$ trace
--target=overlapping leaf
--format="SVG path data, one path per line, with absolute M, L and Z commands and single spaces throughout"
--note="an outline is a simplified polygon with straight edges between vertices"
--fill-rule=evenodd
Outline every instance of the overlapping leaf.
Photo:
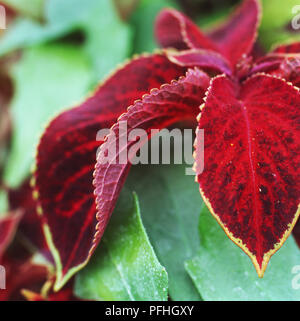
M 197 175 L 202 196 L 213 214 L 229 237 L 249 255 L 259 275 L 263 275 L 271 256 L 278 250 L 289 235 L 299 216 L 300 188 L 299 166 L 300 162 L 300 134 L 299 117 L 300 95 L 298 89 L 280 79 L 262 74 L 258 74 L 250 78 L 240 86 L 224 76 L 214 78 L 206 98 L 206 102 L 202 110 L 199 125 L 205 132 L 205 168 L 203 173 Z
M 118 205 L 109 226 L 106 231 L 100 246 L 88 266 L 76 276 L 75 288 L 76 294 L 84 299 L 105 300 L 113 301 L 117 300 L 122 301 L 166 301 L 168 297 L 168 276 L 166 270 L 159 262 L 150 243 L 142 222 L 137 195 L 132 196 L 128 190 L 124 190 L 119 200 Z
M 167 51 L 168 58 L 175 63 L 181 66 L 188 67 L 192 67 L 196 66 L 207 71 L 207 72 L 224 73 L 228 75 L 232 75 L 232 69 L 227 59 L 218 53 L 210 50 L 193 49 L 191 50 L 185 50 L 178 52 Z
M 216 51 L 223 54 L 231 63 L 233 67 L 241 59 L 243 55 L 247 55 L 251 51 L 257 35 L 257 30 L 260 20 L 260 9 L 258 0 L 245 0 L 242 4 L 234 13 L 230 19 L 222 26 L 205 36 L 193 22 L 181 13 L 175 10 L 165 10 L 161 12 L 157 19 L 155 30 L 156 37 L 159 44 L 163 47 L 173 47 L 180 50 L 198 48 Z
M 200 247 L 197 254 L 194 258 L 186 262 L 186 267 L 203 299 L 209 301 L 300 301 L 300 292 L 292 287 L 292 281 L 296 276 L 293 272 L 293 268 L 299 265 L 299 257 L 300 251 L 292 237 L 289 238 L 280 251 L 280 255 L 273 257 L 267 272 L 263 279 L 258 279 L 254 269 L 249 263 L 249 258 L 228 239 L 221 228 L 211 215 L 206 206 L 201 210 L 199 227 L 200 243 Z M 222 249 L 218 248 L 221 244 Z
M 159 260 L 167 270 L 169 282 L 169 295 L 172 300 L 189 301 L 196 301 L 201 299 L 184 267 L 184 262 L 196 255 L 199 245 L 198 229 L 197 224 L 202 200 L 194 180 L 194 175 L 186 175 L 186 170 L 190 165 L 186 164 L 178 165 L 173 164 L 173 159 L 171 158 L 171 165 L 138 165 L 132 166 L 124 188 L 136 191 L 139 196 L 142 218 L 148 235 L 152 245 Z M 173 149 L 171 149 L 171 155 L 173 155 Z
M 159 89 L 153 90 L 141 100 L 136 102 L 128 108 L 128 111 L 119 118 L 117 123 L 112 127 L 111 132 L 107 137 L 106 143 L 102 144 L 100 153 L 98 155 L 94 181 L 97 207 L 98 212 L 97 217 L 98 222 L 96 240 L 97 242 L 101 238 L 105 229 L 129 170 L 131 161 L 138 149 L 131 156 L 131 150 L 137 148 L 136 143 L 139 148 L 145 143 L 145 136 L 139 141 L 137 136 L 134 141 L 129 139 L 129 135 L 133 130 L 138 128 L 146 131 L 148 136 L 151 137 L 151 129 L 159 130 L 167 127 L 179 121 L 186 119 L 193 119 L 198 112 L 199 106 L 202 101 L 204 93 L 208 85 L 209 79 L 207 75 L 196 68 L 195 70 L 189 70 L 185 77 L 171 83 L 163 86 Z M 125 152 L 128 157 L 127 162 L 120 162 L 120 154 Z M 120 124 L 126 122 L 127 132 L 120 132 Z M 112 149 L 117 153 L 107 158 L 107 153 Z M 125 145 L 120 145 L 120 141 L 124 141 Z
M 164 9 L 158 16 L 156 22 L 155 29 L 155 33 L 158 43 L 164 48 L 168 47 L 172 47 L 180 50 L 185 49 L 200 48 L 204 49 L 217 50 L 216 45 L 207 37 L 206 37 L 192 21 L 184 15 L 176 10 Z
M 179 77 L 183 74 L 185 69 L 172 63 L 164 56 L 160 54 L 150 56 L 143 56 L 135 59 L 116 72 L 86 101 L 81 105 L 63 113 L 51 122 L 42 138 L 38 149 L 36 179 L 36 192 L 39 202 L 39 213 L 43 214 L 45 231 L 49 245 L 56 262 L 57 272 L 57 282 L 55 288 L 59 288 L 79 269 L 86 264 L 96 244 L 93 241 L 96 228 L 96 212 L 92 181 L 97 149 L 101 142 L 96 141 L 96 135 L 99 129 L 109 129 L 121 113 L 125 112 L 127 107 L 150 90 Z
M 209 37 L 217 43 L 220 51 L 235 65 L 243 55 L 249 54 L 257 37 L 257 31 L 260 21 L 260 6 L 258 0 L 245 0 L 242 4 L 232 15 L 232 17 L 222 26 L 210 33 Z

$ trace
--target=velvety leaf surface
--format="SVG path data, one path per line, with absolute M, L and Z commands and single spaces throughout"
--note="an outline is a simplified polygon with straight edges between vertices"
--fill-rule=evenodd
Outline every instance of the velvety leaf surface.
M 257 30 L 260 20 L 260 9 L 258 0 L 245 0 L 242 4 L 233 14 L 226 23 L 212 32 L 206 37 L 195 24 L 188 18 L 176 10 L 167 9 L 162 11 L 158 16 L 155 27 L 155 33 L 158 43 L 163 47 L 173 47 L 180 50 L 192 48 L 199 48 L 211 50 L 222 53 L 230 61 L 233 66 L 245 55 L 251 51 L 256 39 Z
M 173 9 L 166 9 L 161 11 L 156 20 L 155 27 L 155 34 L 158 44 L 164 48 L 171 47 L 181 50 L 184 49 L 200 48 L 204 49 L 217 50 L 216 45 L 207 37 L 201 32 L 197 25 L 193 23 L 190 19 L 178 11 Z
M 145 130 L 148 136 L 151 137 L 151 129 L 159 130 L 167 127 L 179 121 L 193 119 L 199 110 L 199 106 L 202 102 L 204 92 L 208 86 L 209 78 L 206 74 L 197 69 L 189 70 L 185 77 L 181 77 L 178 81 L 174 81 L 169 84 L 163 86 L 159 89 L 152 90 L 150 94 L 144 96 L 142 100 L 136 101 L 133 105 L 129 107 L 127 112 L 119 117 L 118 121 L 112 128 L 105 142 L 101 147 L 97 159 L 97 163 L 94 177 L 95 193 L 98 213 L 97 216 L 98 223 L 97 228 L 96 243 L 101 238 L 107 224 L 127 175 L 130 168 L 130 162 L 134 157 L 137 150 L 133 151 L 132 150 L 139 148 L 147 141 L 147 137 L 140 138 L 136 137 L 130 139 L 130 133 L 136 128 Z M 121 125 L 126 122 L 127 132 L 119 130 Z M 125 155 L 127 157 L 127 162 L 119 161 Z
M 14 128 L 11 149 L 4 172 L 4 180 L 9 187 L 17 187 L 28 177 L 33 161 L 34 153 L 39 137 L 45 124 L 53 115 L 81 99 L 86 92 L 90 81 L 90 69 L 86 59 L 77 48 L 72 46 L 51 44 L 40 47 L 26 50 L 20 62 L 16 63 L 13 73 L 15 91 L 11 108 Z
M 116 301 L 167 301 L 168 295 L 168 277 L 165 268 L 161 266 L 156 257 L 152 247 L 149 241 L 141 220 L 139 205 L 137 196 L 135 194 L 133 199 L 130 192 L 124 190 L 121 196 L 112 219 L 106 231 L 99 248 L 88 266 L 76 276 L 75 291 L 76 295 L 84 299 Z
M 232 75 L 232 70 L 229 62 L 222 56 L 218 53 L 210 50 L 193 49 L 191 50 L 183 50 L 179 52 L 167 51 L 168 58 L 173 62 L 181 66 L 188 67 L 192 67 L 196 66 L 208 72 L 215 72 L 224 73 L 228 75 Z
M 258 59 L 253 65 L 249 73 L 251 75 L 262 72 L 271 74 L 272 72 L 280 70 L 281 65 L 285 59 L 285 57 L 277 54 L 269 54 Z
M 300 291 L 292 288 L 292 280 L 295 276 L 292 272 L 292 268 L 299 264 L 299 257 L 300 251 L 297 247 L 292 237 L 289 238 L 278 253 L 272 259 L 269 266 L 268 271 L 262 279 L 258 279 L 254 270 L 249 264 L 249 260 L 246 255 L 235 246 L 226 236 L 220 227 L 210 214 L 206 206 L 204 206 L 201 212 L 200 217 L 199 231 L 200 235 L 200 248 L 197 255 L 186 263 L 186 267 L 201 295 L 206 300 L 221 301 L 225 300 L 248 301 L 256 300 L 261 301 L 289 301 L 300 300 Z
M 260 8 L 258 0 L 244 0 L 241 5 L 233 14 L 224 25 L 208 35 L 218 44 L 221 52 L 230 60 L 233 66 L 237 63 L 244 54 L 248 54 L 251 50 L 256 39 L 257 30 L 260 20 Z
M 184 262 L 195 255 L 199 246 L 198 228 L 197 224 L 202 200 L 194 180 L 194 176 L 189 175 L 185 175 L 185 170 L 189 165 L 160 165 L 136 165 L 131 167 L 130 173 L 124 187 L 132 191 L 136 191 L 139 196 L 142 218 L 151 243 L 159 260 L 167 270 L 169 278 L 169 294 L 172 300 L 200 300 L 200 297 L 184 267 Z
M 258 60 L 254 65 L 249 74 L 254 74 L 259 72 L 263 72 L 285 79 L 285 80 L 293 83 L 293 85 L 299 87 L 300 85 L 300 57 L 295 53 L 280 53 L 274 52 L 276 53 L 271 53 Z M 297 50 L 296 46 L 294 50 L 292 45 L 289 47 L 282 47 L 277 50 L 292 50 L 290 51 Z
M 152 56 L 142 56 L 135 59 L 121 68 L 99 87 L 93 95 L 78 107 L 72 109 L 61 114 L 50 123 L 41 140 L 38 150 L 36 178 L 36 192 L 39 198 L 40 207 L 39 212 L 43 214 L 45 221 L 44 227 L 50 248 L 55 258 L 57 269 L 57 278 L 55 289 L 59 289 L 75 272 L 85 265 L 97 243 L 93 242 L 96 226 L 96 212 L 92 181 L 96 158 L 96 152 L 101 142 L 95 140 L 99 129 L 109 129 L 127 107 L 150 90 L 172 80 L 184 74 L 184 68 L 174 65 L 163 55 L 157 54 Z
M 300 184 L 299 170 L 300 158 L 300 120 L 299 115 L 300 97 L 299 90 L 283 80 L 262 74 L 258 74 L 245 81 L 240 87 L 224 76 L 215 77 L 207 94 L 206 103 L 202 110 L 199 125 L 205 132 L 205 167 L 203 173 L 198 176 L 201 192 L 207 205 L 228 236 L 250 256 L 259 276 L 263 276 L 270 258 L 281 246 L 289 235 L 299 216 Z

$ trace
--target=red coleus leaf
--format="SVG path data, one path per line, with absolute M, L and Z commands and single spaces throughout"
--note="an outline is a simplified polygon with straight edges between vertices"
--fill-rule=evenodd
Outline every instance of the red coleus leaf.
M 47 287 L 41 290 L 49 290 L 47 291 L 42 291 L 41 293 L 26 289 L 23 289 L 21 292 L 24 297 L 29 301 L 76 301 L 80 300 L 78 298 L 74 296 L 73 291 L 74 293 L 74 279 L 67 284 L 64 288 L 57 292 L 49 291 L 50 289 Z
M 238 62 L 243 55 L 250 53 L 257 36 L 257 31 L 260 21 L 261 9 L 259 0 L 245 0 L 239 8 L 234 12 L 232 16 L 224 25 L 209 33 L 209 37 L 216 42 L 221 52 L 232 62 L 233 66 Z
M 260 20 L 260 6 L 258 0 L 245 0 L 239 8 L 234 13 L 230 19 L 222 26 L 205 36 L 196 25 L 185 16 L 176 10 L 163 10 L 158 16 L 155 27 L 155 33 L 158 43 L 163 47 L 173 47 L 179 50 L 201 48 L 211 50 L 221 53 L 229 60 L 233 67 L 242 57 L 251 51 L 257 35 L 257 30 Z
M 294 53 L 300 53 L 300 42 L 297 42 L 293 43 L 281 45 L 277 47 L 273 50 L 273 53 L 285 54 Z
M 0 291 L 0 301 L 16 300 L 20 300 L 24 299 L 21 294 L 21 290 L 24 288 L 28 288 L 34 291 L 38 291 L 43 285 L 47 281 L 48 275 L 48 269 L 46 266 L 33 264 L 31 261 L 31 258 L 25 260 L 21 259 L 21 260 L 6 256 L 1 263 L 5 268 L 6 274 L 6 289 Z
M 216 52 L 209 50 L 195 49 L 190 50 L 186 50 L 178 52 L 167 51 L 168 58 L 174 63 L 184 67 L 194 67 L 196 66 L 205 70 L 220 73 L 224 73 L 228 75 L 232 75 L 232 70 L 230 65 L 226 58 Z
M 173 9 L 166 9 L 161 11 L 157 18 L 155 25 L 155 35 L 158 42 L 163 48 L 172 47 L 180 50 L 185 49 L 200 48 L 207 49 L 218 50 L 215 44 L 199 30 L 199 29 L 191 20 L 181 13 Z
M 258 60 L 251 70 L 250 74 L 254 74 L 260 72 L 266 72 L 269 74 L 283 78 L 288 81 L 293 83 L 295 86 L 300 87 L 300 58 L 299 54 L 293 53 L 288 54 L 282 53 L 271 53 L 266 56 Z
M 197 69 L 193 70 L 189 70 L 185 77 L 180 78 L 178 81 L 174 81 L 167 85 L 164 85 L 159 89 L 152 90 L 150 94 L 145 96 L 128 108 L 128 111 L 119 118 L 117 123 L 112 127 L 111 132 L 107 137 L 106 142 L 101 146 L 99 155 L 98 155 L 94 181 L 97 207 L 98 212 L 97 217 L 98 220 L 96 240 L 98 243 L 101 238 L 117 200 L 119 194 L 130 168 L 131 152 L 132 147 L 136 151 L 138 150 L 134 148 L 138 139 L 130 139 L 130 135 L 134 129 L 142 129 L 146 131 L 149 137 L 151 137 L 151 129 L 162 129 L 184 119 L 193 119 L 199 111 L 199 107 L 203 100 L 204 94 L 209 82 L 209 77 L 204 73 Z M 119 161 L 120 153 L 125 150 L 129 161 L 123 163 Z M 126 122 L 127 131 L 124 133 L 120 131 L 121 122 Z M 111 150 L 116 151 L 116 155 L 113 154 L 111 158 L 107 161 L 107 155 Z M 140 139 L 138 146 L 139 149 L 145 142 L 145 137 Z M 125 144 L 121 146 L 119 142 L 124 140 Z
M 78 107 L 69 110 L 61 114 L 51 122 L 40 141 L 37 157 L 37 169 L 35 175 L 35 195 L 38 199 L 38 213 L 43 217 L 43 226 L 47 241 L 55 260 L 57 272 L 57 279 L 54 287 L 57 291 L 72 275 L 86 264 L 95 247 L 94 236 L 96 229 L 96 210 L 93 186 L 92 184 L 94 168 L 96 160 L 96 151 L 101 142 L 96 141 L 96 133 L 102 128 L 109 128 L 126 109 L 131 104 L 152 88 L 158 87 L 184 74 L 186 69 L 171 63 L 162 53 L 149 56 L 142 56 L 131 61 L 116 72 L 106 81 L 97 90 L 88 100 Z
M 298 42 L 279 46 L 267 55 L 260 58 L 256 60 L 254 65 L 250 73 L 254 74 L 258 72 L 265 72 L 279 76 L 291 81 L 296 85 L 294 82 L 295 80 L 298 85 L 299 83 L 298 78 L 300 63 L 300 55 L 299 57 L 300 49 L 300 43 Z
M 252 49 L 259 20 L 259 6 L 257 0 L 246 0 L 229 21 L 220 29 L 209 35 L 215 42 L 204 36 L 188 18 L 173 10 L 162 11 L 157 21 L 156 34 L 162 46 L 171 46 L 184 50 L 177 52 L 168 49 L 164 53 L 135 59 L 114 74 L 82 105 L 64 112 L 52 121 L 44 133 L 38 148 L 34 195 L 38 200 L 38 213 L 42 218 L 42 222 L 47 241 L 55 260 L 57 276 L 54 290 L 59 290 L 73 274 L 86 264 L 102 236 L 129 170 L 131 157 L 152 134 L 151 129 L 159 130 L 179 121 L 196 116 L 209 82 L 209 76 L 198 69 L 191 70 L 183 77 L 188 67 L 199 67 L 213 74 L 220 72 L 226 74 L 213 79 L 198 127 L 205 129 L 205 172 L 197 176 L 202 194 L 214 215 L 231 239 L 241 247 L 251 258 L 260 276 L 264 273 L 270 256 L 279 248 L 290 233 L 299 214 L 299 90 L 278 77 L 283 77 L 298 84 L 298 64 L 289 64 L 289 59 L 298 59 L 296 53 L 274 52 L 256 61 L 253 66 L 253 57 L 246 56 Z M 95 138 L 98 130 L 112 127 L 104 142 L 97 142 Z M 129 139 L 134 129 L 145 129 L 148 137 Z M 101 145 L 94 176 L 95 192 L 92 185 L 93 172 L 97 148 Z M 130 161 L 118 162 L 124 150 Z M 275 76 L 260 74 L 249 77 L 259 71 L 266 71 Z M 126 121 L 127 132 L 121 133 L 121 124 Z M 297 50 L 282 47 L 280 51 Z M 124 145 L 120 145 L 120 138 L 124 139 Z M 109 158 L 112 150 L 113 158 Z M 196 156 L 196 170 L 198 165 Z
M 25 289 L 22 290 L 22 295 L 29 301 L 78 301 L 78 300 L 73 294 L 73 289 L 71 288 L 65 288 L 57 292 L 55 292 L 50 294 L 46 297 L 39 293 Z
M 263 275 L 271 256 L 278 250 L 289 235 L 299 216 L 300 186 L 300 98 L 299 89 L 281 79 L 259 73 L 239 85 L 225 76 L 219 76 L 214 79 L 207 94 L 205 105 L 202 107 L 199 126 L 205 133 L 205 168 L 203 173 L 197 176 L 201 193 L 207 205 L 228 236 L 250 256 L 259 276 Z
M 9 198 L 10 208 L 16 211 L 18 210 L 23 212 L 22 218 L 18 227 L 18 234 L 20 234 L 23 239 L 26 238 L 26 243 L 30 243 L 30 247 L 44 256 L 49 262 L 53 262 L 53 259 L 51 255 L 44 236 L 42 228 L 42 218 L 38 215 L 36 207 L 36 202 L 33 198 L 33 190 L 30 185 L 29 181 L 26 181 L 21 187 L 15 190 L 9 190 Z

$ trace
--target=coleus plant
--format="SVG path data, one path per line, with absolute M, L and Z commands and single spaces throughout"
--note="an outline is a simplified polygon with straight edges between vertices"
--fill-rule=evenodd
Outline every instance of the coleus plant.
M 155 53 L 136 57 L 119 68 L 99 86 L 95 92 L 83 103 L 62 113 L 50 122 L 41 138 L 37 151 L 36 166 L 33 181 L 34 195 L 48 245 L 53 255 L 56 267 L 56 281 L 53 288 L 57 291 L 78 271 L 86 265 L 102 237 L 130 168 L 131 164 L 105 163 L 103 159 L 114 143 L 118 149 L 120 122 L 127 121 L 129 135 L 134 128 L 145 129 L 151 139 L 151 129 L 162 129 L 184 119 L 198 119 L 198 129 L 204 129 L 205 140 L 204 151 L 204 171 L 195 175 L 200 187 L 200 192 L 206 204 L 229 238 L 249 255 L 260 277 L 262 277 L 271 256 L 280 248 L 291 232 L 299 216 L 300 180 L 300 127 L 299 60 L 300 44 L 281 46 L 264 57 L 254 59 L 251 55 L 256 38 L 261 12 L 258 0 L 245 0 L 227 22 L 206 34 L 202 33 L 194 23 L 178 11 L 165 9 L 157 17 L 155 32 L 158 43 L 165 49 Z M 103 128 L 112 128 L 106 138 L 100 142 L 96 140 L 96 133 Z M 127 140 L 127 145 L 120 147 L 128 151 L 135 142 Z M 197 172 L 197 148 L 195 154 Z M 96 152 L 100 145 L 97 161 Z

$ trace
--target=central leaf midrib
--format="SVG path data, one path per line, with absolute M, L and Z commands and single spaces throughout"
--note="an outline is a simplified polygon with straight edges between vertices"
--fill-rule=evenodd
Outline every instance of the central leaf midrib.
M 258 241 L 258 247 L 257 245 L 258 254 L 262 255 L 261 242 L 261 238 L 259 226 L 259 221 L 258 223 L 259 218 L 257 204 L 258 203 L 256 189 L 256 178 L 253 161 L 252 157 L 252 153 L 254 153 L 251 137 L 251 128 L 248 115 L 247 109 L 245 105 L 240 100 L 240 104 L 243 116 L 245 120 L 247 130 L 248 150 L 249 162 L 250 160 L 251 175 L 253 187 L 254 199 L 254 206 L 255 210 L 254 214 L 254 218 L 256 230 L 256 238 Z

